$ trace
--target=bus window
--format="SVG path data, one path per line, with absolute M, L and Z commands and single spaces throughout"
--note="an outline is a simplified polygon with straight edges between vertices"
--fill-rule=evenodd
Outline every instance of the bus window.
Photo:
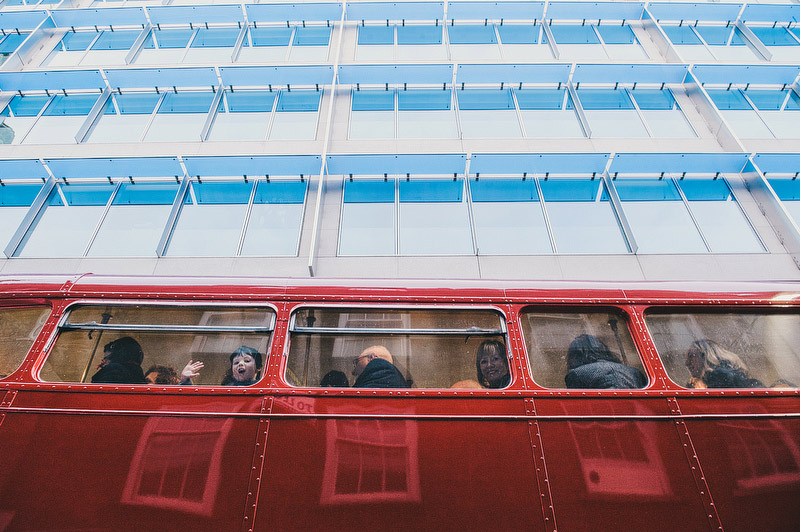
M 510 366 L 505 346 L 505 322 L 501 314 L 492 310 L 414 310 L 380 309 L 303 308 L 293 314 L 290 323 L 291 341 L 286 376 L 287 382 L 294 386 L 317 387 L 414 388 L 459 388 L 506 387 L 511 381 Z M 492 376 L 493 385 L 477 373 L 476 360 L 480 346 L 486 352 L 489 344 L 496 347 L 486 357 L 493 368 L 484 367 L 485 373 Z
M 648 384 L 640 358 L 632 340 L 625 318 L 616 310 L 571 312 L 528 309 L 521 314 L 522 326 L 530 361 L 532 378 L 541 386 L 551 388 L 602 389 L 643 388 Z
M 653 311 L 646 314 L 646 322 L 668 374 L 676 384 L 689 388 L 796 388 L 800 383 L 800 314 L 767 312 L 695 312 Z
M 195 377 L 182 384 L 205 385 L 246 385 L 256 381 L 262 376 L 275 319 L 274 310 L 267 308 L 208 306 L 83 305 L 72 307 L 60 326 L 55 344 L 40 374 L 43 380 L 53 382 L 90 382 L 108 362 L 106 346 L 119 344 L 132 345 L 131 339 L 140 346 L 143 358 L 140 363 L 142 374 L 130 381 L 112 380 L 96 378 L 94 382 L 142 383 L 142 376 L 154 372 L 160 376 L 150 375 L 150 381 L 159 384 L 178 384 L 183 368 L 192 360 Z M 231 374 L 234 352 L 244 351 L 249 347 L 254 359 L 260 355 L 261 367 L 256 367 L 247 380 L 235 380 Z
M 36 307 L 18 308 L 0 308 L 0 379 L 5 378 L 12 373 L 19 367 L 32 345 L 50 314 L 50 309 L 45 307 Z

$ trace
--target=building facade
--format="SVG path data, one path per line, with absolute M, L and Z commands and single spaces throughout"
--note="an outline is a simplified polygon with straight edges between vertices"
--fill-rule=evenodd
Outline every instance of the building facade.
M 791 280 L 800 278 L 800 13 L 799 3 L 502 1 L 230 3 L 150 0 L 33 2 L 7 0 L 0 5 L 0 104 L 3 122 L 0 126 L 0 273 L 81 273 L 287 276 L 291 277 L 572 279 L 587 280 Z

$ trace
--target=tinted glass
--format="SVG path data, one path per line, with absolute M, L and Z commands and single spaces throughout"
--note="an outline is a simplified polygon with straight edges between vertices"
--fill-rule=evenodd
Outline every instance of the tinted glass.
M 7 377 L 19 367 L 42 328 L 50 313 L 50 309 L 43 307 L 29 307 L 25 308 L 8 308 L 0 309 L 0 379 Z

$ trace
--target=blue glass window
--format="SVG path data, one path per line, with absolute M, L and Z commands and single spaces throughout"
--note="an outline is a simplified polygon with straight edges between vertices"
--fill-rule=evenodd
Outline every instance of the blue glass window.
M 7 185 L 0 188 L 0 206 L 13 207 L 25 207 L 30 206 L 41 188 L 41 185 Z
M 502 25 L 497 28 L 501 41 L 505 44 L 535 44 L 538 42 L 539 28 L 538 26 L 530 25 Z
M 547 180 L 540 180 L 540 184 L 543 196 L 546 201 L 557 202 L 576 202 L 580 201 L 587 202 L 592 202 L 596 200 L 598 192 L 602 182 L 598 179 L 594 180 L 584 179 L 551 179 Z M 607 201 L 607 196 L 605 190 L 602 191 L 601 201 Z
M 271 112 L 277 93 L 264 91 L 238 91 L 236 92 L 226 92 L 225 96 L 227 100 L 229 112 L 235 113 L 238 112 Z
M 393 45 L 394 41 L 394 26 L 360 26 L 358 29 L 358 45 Z
M 394 180 L 368 180 L 350 181 L 345 181 L 344 198 L 344 203 L 394 203 L 394 195 L 395 186 Z
M 116 31 L 103 31 L 91 47 L 92 50 L 129 50 L 141 32 L 136 30 L 124 31 L 118 30 Z
M 663 29 L 672 43 L 678 45 L 701 45 L 702 43 L 699 37 L 694 33 L 690 27 L 686 26 L 663 26 Z
M 739 31 L 734 27 L 710 26 L 696 26 L 696 30 L 707 44 L 712 45 L 728 45 L 728 40 L 731 38 L 730 45 L 746 45 Z
M 448 26 L 448 33 L 451 44 L 492 44 L 497 43 L 493 25 L 465 25 L 463 26 Z
M 192 42 L 191 48 L 212 47 L 233 47 L 235 44 L 240 31 L 238 28 L 211 28 L 209 29 L 199 29 L 196 36 Z
M 178 184 L 163 183 L 155 184 L 137 184 L 123 183 L 120 187 L 111 205 L 172 205 L 179 187 Z
M 791 91 L 789 99 L 785 108 L 785 110 L 800 110 L 800 97 L 796 92 Z
M 635 179 L 618 179 L 613 183 L 621 201 L 681 201 L 681 196 L 671 180 Z
M 394 91 L 378 90 L 361 90 L 352 92 L 352 111 L 394 111 Z
M 44 106 L 50 101 L 50 97 L 46 96 L 25 96 L 25 97 L 17 95 L 12 98 L 6 109 L 10 109 L 14 116 L 21 117 L 33 117 L 37 116 Z
M 161 96 L 155 93 L 130 93 L 128 94 L 119 94 L 113 95 L 119 109 L 120 114 L 151 114 L 155 108 Z M 106 105 L 106 112 L 113 112 L 113 105 L 110 99 Z
M 95 93 L 88 95 L 56 95 L 53 99 L 52 103 L 46 108 L 44 116 L 76 116 L 87 115 L 99 97 Z
M 103 206 L 107 204 L 115 186 L 110 184 L 94 185 L 60 185 L 59 186 L 69 206 Z M 51 194 L 48 204 L 52 206 L 63 206 L 64 204 L 60 195 L 55 192 Z
M 680 187 L 688 201 L 726 201 L 733 198 L 732 197 L 729 187 L 723 179 L 686 179 L 679 182 Z
M 769 182 L 779 199 L 783 201 L 800 201 L 800 180 L 792 179 L 769 179 Z
M 291 28 L 283 27 L 271 27 L 265 28 L 250 28 L 249 32 L 252 40 L 253 46 L 288 46 L 291 38 L 292 30 Z
M 789 31 L 799 39 L 800 39 L 800 27 L 795 26 L 795 27 L 790 28 L 790 30 Z
M 721 110 L 752 110 L 752 108 L 741 93 L 737 90 L 709 89 L 707 91 L 710 97 L 717 108 Z
M 86 50 L 98 34 L 95 32 L 69 32 L 61 39 L 61 45 L 65 51 L 79 51 Z
M 407 25 L 397 27 L 397 43 L 400 45 L 431 45 L 442 44 L 442 27 L 430 25 Z
M 780 110 L 790 91 L 791 90 L 770 90 L 750 89 L 744 92 L 748 96 L 758 110 Z
M 296 27 L 293 44 L 296 46 L 311 46 L 328 45 L 332 28 L 321 26 L 316 26 L 312 27 Z
M 561 110 L 564 101 L 565 89 L 524 89 L 515 91 L 520 110 L 543 110 L 550 109 Z
M 533 178 L 522 181 L 521 179 L 482 179 L 470 181 L 471 198 L 473 202 L 521 202 L 538 201 L 538 196 Z
M 194 30 L 188 29 L 166 29 L 162 30 L 153 30 L 147 38 L 144 44 L 144 48 L 150 49 L 155 48 L 153 40 L 155 38 L 159 48 L 167 49 L 176 48 L 185 48 L 194 33 Z
M 462 201 L 463 185 L 460 179 L 454 181 L 447 179 L 430 179 L 426 180 L 420 179 L 407 181 L 401 179 L 399 190 L 399 199 L 401 203 L 410 203 L 414 202 L 425 203 L 437 203 L 458 202 Z
M 636 38 L 630 26 L 626 25 L 601 25 L 596 27 L 606 45 L 607 44 L 633 44 L 637 42 Z
M 248 204 L 253 184 L 253 183 L 237 182 L 192 182 L 192 187 L 197 204 Z M 191 203 L 191 199 L 188 194 L 184 203 Z
M 605 89 L 578 89 L 577 94 L 585 110 L 634 109 L 634 107 L 627 93 L 623 90 Z
M 470 90 L 460 90 L 457 92 L 459 107 L 462 110 L 492 110 L 513 109 L 515 108 L 511 92 L 509 89 L 500 90 L 490 89 L 474 89 Z
M 213 101 L 214 94 L 210 92 L 183 92 L 177 93 L 171 92 L 166 94 L 163 101 L 158 110 L 158 114 L 187 113 L 207 113 Z
M 22 34 L 10 34 L 5 36 L 0 43 L 0 53 L 7 54 L 14 52 L 17 48 L 24 40 L 29 34 L 24 33 Z
M 780 27 L 752 27 L 750 28 L 763 44 L 769 46 L 788 46 L 786 45 L 796 46 L 800 44 L 789 32 L 786 28 Z
M 636 89 L 630 92 L 641 110 L 670 110 L 678 107 L 669 89 Z
M 578 25 L 552 25 L 550 28 L 557 44 L 595 44 L 600 42 L 591 25 L 582 26 Z
M 306 189 L 307 183 L 298 181 L 287 182 L 289 181 L 260 181 L 257 186 L 254 198 L 254 204 L 304 204 Z
M 450 110 L 451 106 L 451 90 L 433 90 L 402 90 L 398 91 L 398 108 L 400 111 L 441 110 Z
M 310 111 L 317 112 L 319 107 L 321 92 L 308 90 L 302 91 L 281 91 L 276 110 L 280 112 L 291 111 Z

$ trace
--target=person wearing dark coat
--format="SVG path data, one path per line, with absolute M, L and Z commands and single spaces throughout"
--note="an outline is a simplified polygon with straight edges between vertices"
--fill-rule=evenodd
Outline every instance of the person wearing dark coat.
M 320 383 L 320 387 L 349 387 L 349 382 L 346 375 L 341 371 L 335 370 L 331 370 L 323 377 Z
M 131 337 L 123 337 L 104 345 L 104 357 L 99 369 L 92 377 L 91 383 L 144 384 L 148 383 L 142 370 L 143 352 L 139 343 Z
M 353 360 L 354 368 L 352 373 L 356 378 L 353 388 L 409 388 L 408 383 L 402 373 L 394 366 L 392 356 L 384 346 L 376 345 L 366 349 L 357 357 Z
M 577 389 L 627 389 L 642 388 L 647 385 L 647 379 L 641 371 L 635 368 L 622 364 L 617 356 L 598 338 L 592 335 L 582 334 L 575 338 L 568 347 L 567 360 L 568 371 L 565 377 L 566 388 Z

